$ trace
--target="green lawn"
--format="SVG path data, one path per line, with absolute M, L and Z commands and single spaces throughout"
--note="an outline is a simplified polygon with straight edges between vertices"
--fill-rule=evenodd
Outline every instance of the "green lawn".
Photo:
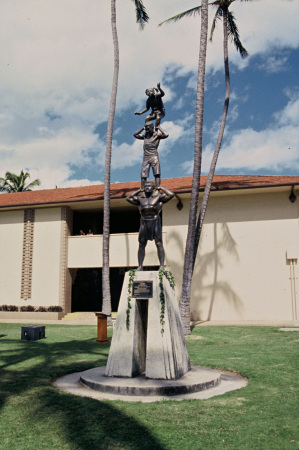
M 20 341 L 22 324 L 0 324 L 0 449 L 10 450 L 17 449 L 180 449 L 299 449 L 298 414 L 298 352 L 299 332 L 280 332 L 278 328 L 260 327 L 205 327 L 193 329 L 192 335 L 186 339 L 192 364 L 232 370 L 249 378 L 248 387 L 206 400 L 187 400 L 180 402 L 168 401 L 144 404 L 107 401 L 103 402 L 87 398 L 80 398 L 53 388 L 50 383 L 52 377 L 83 370 L 106 364 L 109 345 L 96 343 L 96 326 L 72 326 L 46 325 L 46 339 L 38 341 Z

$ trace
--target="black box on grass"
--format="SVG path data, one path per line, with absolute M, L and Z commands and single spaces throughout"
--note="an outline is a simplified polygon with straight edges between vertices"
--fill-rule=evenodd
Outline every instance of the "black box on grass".
M 37 340 L 45 338 L 45 326 L 23 326 L 25 327 L 21 327 L 21 340 Z

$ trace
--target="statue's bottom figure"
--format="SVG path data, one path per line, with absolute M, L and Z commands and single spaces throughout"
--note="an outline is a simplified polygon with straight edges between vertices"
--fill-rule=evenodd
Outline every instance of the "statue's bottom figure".
M 138 271 L 143 270 L 143 265 L 145 254 L 145 250 L 148 240 L 154 240 L 157 248 L 157 251 L 160 264 L 160 269 L 164 270 L 165 254 L 162 239 L 162 229 L 160 213 L 163 205 L 174 197 L 174 193 L 167 189 L 160 186 L 155 192 L 155 184 L 151 181 L 146 181 L 144 184 L 144 190 L 139 189 L 133 193 L 127 196 L 126 200 L 134 205 L 138 206 L 141 217 L 140 221 L 139 238 L 138 261 Z

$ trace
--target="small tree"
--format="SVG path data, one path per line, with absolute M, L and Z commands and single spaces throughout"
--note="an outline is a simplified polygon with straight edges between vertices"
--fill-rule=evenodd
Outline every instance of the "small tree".
M 18 192 L 31 191 L 33 187 L 38 186 L 42 183 L 37 179 L 30 183 L 26 185 L 27 178 L 30 178 L 30 174 L 21 170 L 20 174 L 18 175 L 11 172 L 5 172 L 5 178 L 0 178 L 0 192 L 13 193 Z

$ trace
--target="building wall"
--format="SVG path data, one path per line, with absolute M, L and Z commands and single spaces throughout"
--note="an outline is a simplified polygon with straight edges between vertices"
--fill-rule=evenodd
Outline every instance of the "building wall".
M 299 256 L 299 221 L 298 202 L 290 203 L 287 192 L 259 193 L 231 193 L 226 195 L 212 194 L 209 203 L 193 277 L 191 311 L 193 320 L 295 320 L 292 304 L 290 273 L 290 262 L 287 258 L 287 250 L 291 248 Z M 179 213 L 174 202 L 164 207 L 164 229 L 167 233 L 167 252 L 170 265 L 180 287 L 181 282 L 184 247 L 186 239 L 189 201 L 184 201 L 184 209 Z M 295 271 L 298 278 L 298 266 L 295 259 Z M 299 283 L 297 279 L 297 299 Z
M 102 236 L 100 235 L 70 236 L 68 239 L 68 268 L 91 268 L 102 267 Z M 125 233 L 121 234 L 114 234 L 110 235 L 110 267 L 134 267 L 138 266 L 138 260 L 137 256 L 138 248 L 138 233 Z M 146 250 L 146 254 L 144 262 L 144 266 L 154 266 L 159 264 L 156 247 L 154 241 L 149 241 Z
M 209 203 L 193 277 L 191 311 L 193 320 L 298 320 L 299 306 L 299 200 L 292 204 L 288 198 L 289 192 L 275 192 L 232 191 L 212 193 Z M 71 212 L 69 208 L 52 207 L 35 209 L 31 263 L 27 261 L 28 268 L 32 262 L 32 280 L 30 298 L 21 300 L 22 261 L 24 264 L 24 211 L 0 211 L 0 304 L 29 305 L 40 306 L 61 305 L 67 313 L 71 307 L 71 268 L 101 267 L 101 236 L 71 237 Z M 184 207 L 180 212 L 176 207 L 177 200 L 173 199 L 163 206 L 163 235 L 167 266 L 175 275 L 178 298 L 180 293 L 189 210 L 189 198 L 182 196 Z M 137 267 L 138 232 L 111 236 L 111 267 Z M 145 264 L 154 265 L 158 263 L 155 246 L 152 242 L 148 245 Z M 291 271 L 294 266 L 295 275 L 291 281 Z M 298 304 L 293 304 L 295 294 Z
M 43 306 L 60 305 L 66 313 L 71 309 L 71 277 L 67 265 L 67 239 L 70 234 L 71 222 L 71 216 L 69 208 L 58 208 L 28 209 L 24 210 L 0 212 L 0 296 L 0 305 L 4 304 L 22 306 L 28 305 L 37 306 Z
M 23 232 L 24 228 L 24 211 L 7 211 L 0 213 L 0 305 L 16 305 L 20 299 L 21 291 L 22 263 Z
M 46 208 L 44 209 L 36 209 L 35 214 L 34 237 L 33 256 L 32 295 L 30 302 L 33 306 L 41 306 L 59 305 L 60 299 L 61 241 L 62 236 L 61 221 L 61 208 Z

